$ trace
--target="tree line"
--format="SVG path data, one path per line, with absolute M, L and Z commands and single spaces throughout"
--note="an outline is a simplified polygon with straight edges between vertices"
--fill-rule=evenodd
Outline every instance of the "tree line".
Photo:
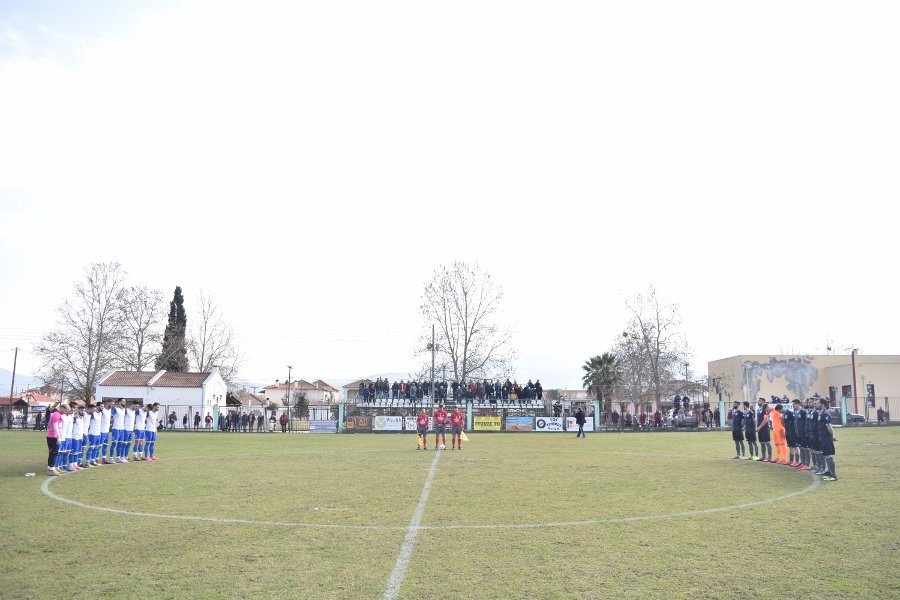
M 678 306 L 662 302 L 652 286 L 648 291 L 625 302 L 631 316 L 620 337 L 615 340 L 608 351 L 588 359 L 582 366 L 584 372 L 582 382 L 585 389 L 600 401 L 604 412 L 611 412 L 613 401 L 642 403 L 650 401 L 660 402 L 664 396 L 685 391 L 690 376 L 689 367 L 691 355 L 682 329 Z M 674 389 L 672 382 L 683 381 L 679 389 Z
M 241 360 L 232 329 L 210 295 L 202 291 L 197 294 L 197 309 L 189 327 L 181 286 L 176 287 L 166 315 L 166 306 L 162 292 L 143 286 L 128 285 L 126 271 L 118 262 L 92 264 L 85 269 L 84 277 L 75 282 L 73 291 L 57 309 L 58 319 L 56 328 L 43 336 L 34 348 L 42 363 L 41 379 L 80 399 L 89 399 L 94 393 L 97 380 L 110 370 L 142 371 L 163 369 L 175 372 L 195 371 L 206 372 L 216 366 L 229 385 L 236 379 Z

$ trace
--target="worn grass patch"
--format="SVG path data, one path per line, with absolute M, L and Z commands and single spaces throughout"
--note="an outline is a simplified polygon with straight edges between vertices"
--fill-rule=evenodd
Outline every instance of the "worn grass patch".
M 900 528 L 894 518 L 900 487 L 892 476 L 900 458 L 900 428 L 852 428 L 838 432 L 838 481 L 786 500 L 764 502 L 808 488 L 812 476 L 785 467 L 729 460 L 733 450 L 728 433 L 594 434 L 582 440 L 566 434 L 471 435 L 465 450 L 442 453 L 400 596 L 406 598 L 449 594 L 462 598 L 812 597 L 889 598 L 900 596 Z M 121 511 L 278 523 L 282 525 L 181 520 L 98 511 L 55 501 L 41 492 L 46 451 L 40 433 L 0 431 L 0 496 L 5 516 L 0 522 L 0 553 L 8 560 L 0 573 L 2 598 L 68 597 L 233 598 L 242 597 L 381 598 L 422 490 L 435 451 L 418 452 L 410 435 L 316 435 L 163 433 L 158 444 L 159 462 L 108 466 L 55 478 L 48 487 L 56 495 L 86 504 Z M 766 576 L 734 577 L 735 571 L 756 564 Z M 624 522 L 610 520 L 671 515 L 678 517 Z

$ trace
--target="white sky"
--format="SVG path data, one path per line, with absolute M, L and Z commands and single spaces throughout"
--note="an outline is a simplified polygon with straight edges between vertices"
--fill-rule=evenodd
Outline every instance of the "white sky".
M 503 318 L 515 332 L 519 379 L 540 378 L 546 387 L 580 387 L 580 364 L 609 348 L 628 320 L 622 300 L 655 284 L 662 299 L 680 305 L 697 372 L 704 373 L 707 361 L 742 353 L 823 352 L 827 340 L 868 353 L 898 353 L 896 206 L 900 189 L 900 4 L 893 2 L 454 2 L 109 2 L 4 2 L 0 12 L 0 366 L 12 369 L 12 347 L 20 345 L 19 372 L 38 371 L 31 343 L 55 324 L 55 309 L 92 261 L 120 261 L 133 283 L 159 288 L 169 300 L 176 284 L 184 288 L 190 317 L 197 290 L 209 290 L 233 322 L 245 358 L 243 377 L 263 383 L 292 376 L 340 381 L 378 373 L 414 370 L 421 291 L 439 263 L 475 260 L 504 285 Z

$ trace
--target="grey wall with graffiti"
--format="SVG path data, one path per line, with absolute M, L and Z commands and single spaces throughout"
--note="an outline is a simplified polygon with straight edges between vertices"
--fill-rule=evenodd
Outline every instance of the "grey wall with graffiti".
M 813 366 L 811 357 L 795 357 L 784 359 L 779 359 L 773 356 L 769 358 L 767 362 L 753 361 L 743 361 L 742 366 L 742 384 L 747 391 L 748 397 L 751 402 L 758 397 L 763 376 L 771 383 L 780 378 L 785 379 L 787 389 L 793 394 L 793 398 L 806 399 L 808 393 L 818 378 L 818 370 Z

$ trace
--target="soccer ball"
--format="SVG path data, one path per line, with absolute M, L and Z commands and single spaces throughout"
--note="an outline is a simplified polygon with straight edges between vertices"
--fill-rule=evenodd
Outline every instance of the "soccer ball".
M 444 444 L 440 444 L 439 447 L 440 450 L 445 450 L 445 446 Z

